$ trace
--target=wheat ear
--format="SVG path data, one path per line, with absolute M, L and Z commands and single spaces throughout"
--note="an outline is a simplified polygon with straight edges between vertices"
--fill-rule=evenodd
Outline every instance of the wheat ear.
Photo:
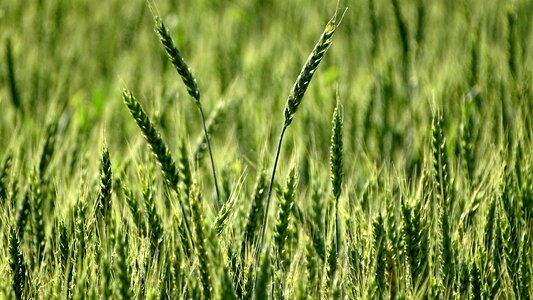
M 262 251 L 264 237 L 267 224 L 268 214 L 277 165 L 279 160 L 282 142 L 287 128 L 292 122 L 294 116 L 300 104 L 310 82 L 325 54 L 331 45 L 333 35 L 343 19 L 343 14 L 337 21 L 337 11 L 327 24 L 320 38 L 303 67 L 289 95 L 284 111 L 284 121 L 279 138 L 273 167 L 268 191 L 264 209 L 262 226 L 256 253 L 254 284 L 254 295 L 257 278 L 257 268 Z
M 216 194 L 216 202 L 217 210 L 220 209 L 220 198 L 215 166 L 209 139 L 205 116 L 200 100 L 200 93 L 198 88 L 196 79 L 195 79 L 177 47 L 175 46 L 168 30 L 160 18 L 156 16 L 155 19 L 155 28 L 160 40 L 164 47 L 170 60 L 183 81 L 189 94 L 193 99 L 199 111 L 203 130 L 210 158 L 211 165 Z
M 168 148 L 162 139 L 160 134 L 156 129 L 143 109 L 139 102 L 129 90 L 123 90 L 123 99 L 132 116 L 141 130 L 153 153 L 161 167 L 164 178 L 169 186 L 177 193 L 179 199 L 178 184 L 178 170 Z M 183 202 L 179 200 L 180 209 L 187 233 L 192 241 L 192 237 L 187 216 Z

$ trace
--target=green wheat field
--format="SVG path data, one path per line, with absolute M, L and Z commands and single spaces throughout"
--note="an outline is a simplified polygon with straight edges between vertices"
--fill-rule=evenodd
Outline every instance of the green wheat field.
M 298 0 L 282 1 L 168 0 L 100 1 L 78 0 L 1 0 L 0 13 L 0 299 L 532 299 L 533 286 L 533 1 L 441 0 Z

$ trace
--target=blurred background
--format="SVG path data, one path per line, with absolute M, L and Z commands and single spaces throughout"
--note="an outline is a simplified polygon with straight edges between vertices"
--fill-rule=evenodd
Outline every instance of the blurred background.
M 110 296 L 164 298 L 178 295 L 197 299 L 213 290 L 217 296 L 228 291 L 251 297 L 251 276 L 260 273 L 265 288 L 269 281 L 269 261 L 285 298 L 317 299 L 323 297 L 378 298 L 470 298 L 527 298 L 531 294 L 531 244 L 533 201 L 533 1 L 439 0 L 292 0 L 288 1 L 154 0 L 151 11 L 146 1 L 32 0 L 0 0 L 0 229 L 0 279 L 0 295 L 54 298 Z M 275 245 L 278 256 L 256 268 L 255 249 L 269 172 L 272 166 L 288 94 L 310 52 L 335 12 L 345 14 L 288 130 L 283 143 L 266 230 L 265 248 Z M 183 174 L 187 175 L 187 149 L 191 158 L 192 176 L 203 196 L 170 192 L 143 136 L 121 99 L 124 87 L 134 92 L 163 138 Z M 225 210 L 215 209 L 213 184 L 198 112 L 154 31 L 153 13 L 161 16 L 197 81 L 206 115 Z M 333 111 L 338 102 L 342 108 L 344 166 L 330 171 L 329 161 Z M 202 227 L 206 228 L 207 251 L 190 252 L 183 220 L 177 215 L 180 199 L 193 214 L 196 241 L 203 241 Z M 343 194 L 331 195 L 331 177 L 336 177 Z M 108 201 L 110 218 L 101 222 L 99 211 Z M 197 191 L 180 178 L 179 188 Z M 110 150 L 110 162 L 102 152 L 103 144 Z M 294 262 L 285 270 L 284 254 Z M 209 229 L 218 220 L 216 236 Z M 279 192 L 287 177 L 286 192 Z
M 398 172 L 411 176 L 419 172 L 429 142 L 431 114 L 438 110 L 443 112 L 449 140 L 453 146 L 466 110 L 479 153 L 513 143 L 499 133 L 522 131 L 531 138 L 533 1 L 400 1 L 381 0 L 343 1 L 196 1 L 155 1 L 155 9 L 162 17 L 198 82 L 205 112 L 216 117 L 212 131 L 214 153 L 221 170 L 234 170 L 237 177 L 243 169 L 258 170 L 273 156 L 275 141 L 283 120 L 282 112 L 289 92 L 303 64 L 337 6 L 349 8 L 289 130 L 282 156 L 282 171 L 294 160 L 299 166 L 304 181 L 314 169 L 327 168 L 331 117 L 336 101 L 336 89 L 344 109 L 345 142 L 347 176 L 358 183 L 385 165 L 393 165 Z M 0 6 L 0 40 L 2 44 L 0 82 L 0 147 L 3 152 L 24 145 L 19 155 L 29 158 L 33 155 L 48 123 L 59 120 L 64 154 L 59 163 L 78 161 L 80 153 L 97 153 L 103 135 L 118 166 L 127 163 L 143 139 L 121 100 L 121 90 L 126 87 L 134 92 L 157 123 L 167 141 L 175 152 L 179 139 L 185 139 L 193 152 L 202 140 L 198 113 L 155 35 L 152 14 L 145 1 L 26 1 L 4 0 Z M 452 156 L 459 148 L 450 150 Z

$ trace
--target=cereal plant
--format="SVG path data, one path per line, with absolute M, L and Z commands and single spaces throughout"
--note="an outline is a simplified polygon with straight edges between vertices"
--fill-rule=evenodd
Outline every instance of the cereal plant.
M 397 0 L 289 1 L 164 1 L 30 1 L 2 0 L 0 10 L 0 226 L 0 299 L 531 299 L 533 295 L 533 31 L 533 2 L 526 0 L 504 1 L 401 1 Z

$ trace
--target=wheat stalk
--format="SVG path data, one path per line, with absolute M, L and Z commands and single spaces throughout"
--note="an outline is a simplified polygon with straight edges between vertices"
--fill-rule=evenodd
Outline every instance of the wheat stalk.
M 132 116 L 141 130 L 160 166 L 162 170 L 163 176 L 169 187 L 175 191 L 179 198 L 178 184 L 179 180 L 178 170 L 167 146 L 163 141 L 159 132 L 155 128 L 139 102 L 129 90 L 123 90 L 123 99 Z M 190 227 L 183 202 L 180 199 L 179 204 L 181 209 L 181 213 L 188 236 L 191 237 Z
M 205 139 L 209 153 L 216 194 L 216 203 L 217 209 L 220 209 L 220 197 L 216 173 L 214 160 L 211 148 L 205 117 L 200 99 L 200 93 L 198 88 L 196 79 L 195 79 L 177 47 L 175 46 L 168 30 L 160 18 L 156 16 L 155 19 L 155 24 L 156 32 L 167 53 L 170 60 L 183 81 L 189 94 L 193 99 L 199 111 Z
M 334 205 L 335 221 L 335 241 L 334 239 L 335 254 L 338 258 L 339 252 L 339 246 L 341 242 L 340 231 L 340 223 L 338 209 L 339 200 L 342 189 L 343 177 L 344 176 L 343 169 L 343 158 L 342 154 L 343 150 L 343 115 L 342 108 L 340 105 L 337 91 L 337 104 L 334 111 L 332 123 L 332 132 L 330 146 L 330 174 L 332 187 L 332 191 L 335 201 Z
M 288 127 L 292 122 L 294 116 L 301 102 L 309 84 L 319 65 L 332 42 L 333 35 L 343 19 L 343 14 L 337 21 L 337 11 L 327 24 L 321 36 L 307 60 L 295 82 L 289 95 L 287 101 L 284 111 L 284 121 L 279 138 L 268 190 L 266 201 L 264 208 L 263 219 L 259 241 L 257 246 L 255 268 L 256 272 L 254 278 L 254 292 L 257 279 L 257 268 L 262 251 L 265 232 L 266 230 L 268 214 L 277 165 L 279 160 L 282 143 L 286 131 Z

